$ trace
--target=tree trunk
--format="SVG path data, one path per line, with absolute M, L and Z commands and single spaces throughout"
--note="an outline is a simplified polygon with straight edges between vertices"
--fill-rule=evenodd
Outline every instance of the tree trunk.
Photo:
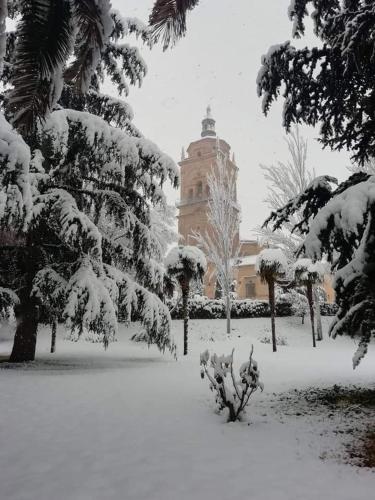
M 227 334 L 229 335 L 231 332 L 231 307 L 230 292 L 227 293 L 226 302 L 226 324 Z
M 51 347 L 50 351 L 51 353 L 55 353 L 56 349 L 56 340 L 57 326 L 57 322 L 55 319 L 52 324 L 51 341 Z
M 19 305 L 15 309 L 15 314 L 17 323 L 12 352 L 9 361 L 13 363 L 33 361 L 35 358 L 37 336 L 38 318 L 38 308 L 35 302 L 35 300 L 29 297 L 25 297 Z
M 306 285 L 308 303 L 309 303 L 310 316 L 312 332 L 313 347 L 316 347 L 315 329 L 314 320 L 314 304 L 313 293 L 312 284 L 310 283 Z
M 273 352 L 277 351 L 276 337 L 275 326 L 275 285 L 273 280 L 269 280 L 271 281 L 268 281 L 269 295 L 269 300 L 271 316 L 271 324 L 272 338 L 272 342 Z
M 313 290 L 314 303 L 316 319 L 317 337 L 318 342 L 323 340 L 323 333 L 321 317 L 319 296 L 317 287 L 314 287 Z
M 188 284 L 187 284 L 183 284 L 185 285 L 181 287 L 182 291 L 183 310 L 184 332 L 184 350 L 183 354 L 186 355 L 188 354 L 188 315 L 189 317 L 188 310 L 189 286 Z
M 9 361 L 15 363 L 33 361 L 35 356 L 37 337 L 37 331 L 39 320 L 39 310 L 37 300 L 31 295 L 35 274 L 41 267 L 44 261 L 44 257 L 40 247 L 32 246 L 32 235 L 28 234 L 24 247 L 20 247 L 16 257 L 17 261 L 16 264 L 17 270 L 23 277 L 24 286 L 18 292 L 20 303 L 15 307 L 16 329 L 12 351 Z

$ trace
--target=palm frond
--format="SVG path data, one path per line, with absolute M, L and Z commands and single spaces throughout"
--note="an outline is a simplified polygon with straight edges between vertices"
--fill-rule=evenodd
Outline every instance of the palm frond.
M 106 0 L 97 1 L 93 0 L 74 0 L 74 13 L 75 21 L 78 31 L 78 36 L 75 53 L 75 59 L 71 65 L 66 69 L 64 76 L 66 82 L 73 85 L 78 92 L 85 92 L 89 89 L 92 76 L 99 62 L 101 52 L 104 46 L 106 37 L 108 37 L 113 29 L 113 20 L 110 13 L 110 3 Z
M 55 78 L 60 72 L 70 53 L 72 46 L 71 11 L 69 2 L 65 0 L 29 0 L 22 3 L 21 19 L 17 27 L 17 40 L 11 78 L 14 88 L 10 94 L 8 104 L 8 110 L 13 118 L 13 124 L 23 133 L 27 134 L 34 130 L 39 119 L 43 119 L 53 104 L 53 98 L 56 97 Z
M 156 0 L 149 19 L 152 37 L 156 42 L 161 36 L 163 41 L 163 49 L 165 50 L 170 46 L 175 44 L 177 40 L 184 36 L 186 32 L 186 20 L 187 12 L 191 10 L 198 5 L 199 0 Z

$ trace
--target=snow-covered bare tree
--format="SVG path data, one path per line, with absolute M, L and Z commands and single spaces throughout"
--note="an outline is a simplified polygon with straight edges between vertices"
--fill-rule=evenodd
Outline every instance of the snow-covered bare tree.
M 171 315 L 159 297 L 162 293 L 164 271 L 163 260 L 165 250 L 153 228 L 151 217 L 153 207 L 166 206 L 163 185 L 169 179 L 175 186 L 179 178 L 176 165 L 152 143 L 144 138 L 132 123 L 132 110 L 123 100 L 103 95 L 100 90 L 104 78 L 110 78 L 121 94 L 128 94 L 128 84 L 141 84 L 147 68 L 137 49 L 121 42 L 123 37 L 132 33 L 147 40 L 147 28 L 134 19 L 127 20 L 111 9 L 108 0 L 88 0 L 84 2 L 11 2 L 9 13 L 19 20 L 15 31 L 7 34 L 2 81 L 4 88 L 2 99 L 5 115 L 0 114 L 0 179 L 1 183 L 0 202 L 1 228 L 15 235 L 14 244 L 1 246 L 0 287 L 18 295 L 16 307 L 17 326 L 11 361 L 26 361 L 34 359 L 38 321 L 38 308 L 44 304 L 57 304 L 50 292 L 61 297 L 59 319 L 69 324 L 73 339 L 81 335 L 108 344 L 116 334 L 118 309 L 123 310 L 129 319 L 135 314 L 143 322 L 150 341 L 162 348 L 173 347 L 169 334 Z
M 184 355 L 188 355 L 188 331 L 189 309 L 188 305 L 191 283 L 194 281 L 202 281 L 204 275 L 207 269 L 206 257 L 200 249 L 194 246 L 179 246 L 171 249 L 166 257 L 165 262 L 166 271 L 170 277 L 175 279 L 179 285 L 182 293 L 184 329 Z
M 271 210 L 276 210 L 282 207 L 291 199 L 297 196 L 306 189 L 315 175 L 313 170 L 309 169 L 307 162 L 307 140 L 301 136 L 300 128 L 296 125 L 285 139 L 288 149 L 290 158 L 285 162 L 280 161 L 276 164 L 272 165 L 261 165 L 265 179 L 268 183 L 268 194 L 265 201 Z M 291 231 L 298 221 L 299 217 L 297 213 L 292 220 L 287 222 L 284 226 L 276 231 L 273 231 L 266 227 L 257 227 L 256 231 L 261 243 L 281 248 L 286 254 L 290 261 L 295 260 L 295 254 L 303 239 L 298 233 Z
M 352 153 L 353 162 L 360 164 L 375 157 L 375 146 L 374 135 L 375 119 L 373 111 L 374 89 L 373 41 L 375 32 L 375 3 L 364 0 L 352 1 L 292 0 L 288 14 L 293 22 L 293 36 L 299 38 L 305 35 L 305 19 L 309 14 L 308 5 L 313 6 L 312 17 L 315 33 L 322 43 L 317 47 L 297 49 L 289 42 L 273 46 L 263 58 L 258 78 L 258 92 L 263 98 L 263 109 L 266 114 L 275 99 L 282 95 L 284 99 L 284 125 L 288 130 L 292 123 L 305 123 L 313 126 L 319 125 L 320 141 L 335 150 L 346 148 Z M 332 336 L 345 333 L 359 337 L 359 346 L 353 358 L 353 366 L 356 367 L 367 351 L 368 344 L 375 331 L 375 308 L 374 249 L 375 179 L 373 173 L 357 172 L 336 187 L 337 180 L 327 176 L 315 179 L 302 194 L 271 215 L 269 222 L 273 222 L 273 228 L 278 229 L 298 211 L 302 210 L 303 218 L 296 228 L 305 235 L 302 251 L 311 259 L 321 259 L 325 253 L 336 272 L 334 284 L 339 311 L 330 330 Z
M 271 317 L 271 327 L 273 352 L 276 352 L 277 348 L 275 324 L 275 316 L 276 312 L 275 301 L 275 285 L 277 280 L 285 276 L 288 272 L 288 264 L 286 256 L 280 248 L 276 248 L 274 249 L 265 249 L 261 251 L 256 260 L 256 271 L 259 275 L 262 281 L 268 285 L 269 301 Z
M 228 166 L 226 158 L 220 155 L 219 151 L 216 165 L 212 167 L 212 171 L 208 177 L 209 195 L 207 213 L 209 229 L 204 232 L 193 231 L 193 236 L 206 255 L 208 260 L 212 264 L 226 304 L 227 331 L 228 335 L 231 330 L 231 299 L 234 264 L 240 248 L 239 237 L 240 212 L 236 199 L 236 172 Z

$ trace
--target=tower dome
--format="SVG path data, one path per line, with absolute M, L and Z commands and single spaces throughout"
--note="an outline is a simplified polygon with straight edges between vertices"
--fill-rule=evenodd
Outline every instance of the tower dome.
M 216 136 L 215 125 L 215 121 L 212 116 L 211 109 L 210 105 L 208 105 L 205 118 L 202 121 L 202 127 L 201 138 L 209 136 L 214 137 Z

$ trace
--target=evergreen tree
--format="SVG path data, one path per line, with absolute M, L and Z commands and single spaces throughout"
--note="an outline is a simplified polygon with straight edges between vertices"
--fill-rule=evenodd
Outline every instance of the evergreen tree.
M 14 245 L 1 246 L 2 260 L 1 285 L 7 292 L 1 295 L 11 297 L 17 292 L 16 316 L 18 320 L 11 361 L 34 360 L 39 306 L 45 305 L 55 325 L 57 318 L 69 324 L 73 340 L 81 335 L 108 344 L 116 335 L 118 310 L 122 310 L 129 320 L 135 314 L 144 323 L 149 339 L 161 348 L 173 347 L 169 336 L 170 318 L 168 310 L 159 297 L 162 293 L 164 272 L 163 259 L 165 249 L 152 225 L 153 207 L 165 208 L 163 185 L 169 179 L 175 186 L 178 178 L 176 165 L 133 126 L 131 108 L 120 99 L 104 95 L 99 91 L 104 78 L 110 78 L 120 93 L 127 95 L 129 84 L 141 84 L 147 69 L 137 49 L 121 42 L 130 32 L 147 40 L 147 28 L 137 21 L 123 19 L 111 9 L 108 1 L 54 2 L 65 9 L 59 20 L 53 2 L 35 2 L 12 2 L 11 14 L 21 16 L 15 32 L 8 34 L 4 62 L 3 82 L 5 87 L 2 97 L 6 119 L 0 114 L 1 170 L 0 214 L 2 229 L 15 234 Z M 61 32 L 56 32 L 56 23 L 65 24 Z M 14 272 L 5 272 L 10 262 Z
M 288 129 L 292 123 L 303 122 L 310 125 L 320 125 L 320 140 L 322 144 L 336 150 L 346 148 L 353 152 L 353 161 L 361 165 L 375 156 L 374 128 L 374 55 L 375 3 L 367 0 L 292 0 L 289 11 L 295 37 L 302 37 L 305 32 L 305 21 L 310 3 L 314 8 L 312 18 L 316 34 L 323 43 L 318 47 L 297 49 L 288 42 L 272 47 L 264 58 L 258 77 L 258 92 L 263 98 L 263 111 L 267 113 L 273 101 L 282 93 L 284 100 L 284 125 Z M 302 208 L 302 220 L 293 228 L 304 233 L 305 239 L 300 253 L 314 259 L 320 259 L 326 254 L 336 272 L 334 284 L 339 311 L 330 329 L 331 336 L 345 333 L 359 337 L 359 346 L 353 358 L 353 366 L 356 367 L 367 351 L 368 344 L 375 331 L 375 309 L 374 250 L 375 178 L 370 171 L 355 173 L 337 187 L 337 180 L 327 176 L 315 179 L 302 194 L 272 214 L 268 220 L 275 230 Z

